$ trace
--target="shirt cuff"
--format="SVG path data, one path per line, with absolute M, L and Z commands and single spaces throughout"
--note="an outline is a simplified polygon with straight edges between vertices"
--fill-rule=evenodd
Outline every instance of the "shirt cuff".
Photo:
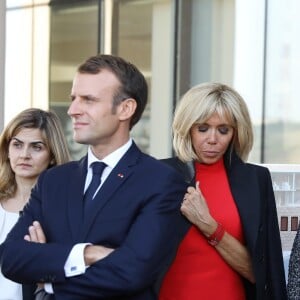
M 71 277 L 76 276 L 82 274 L 84 274 L 87 267 L 85 266 L 84 255 L 84 250 L 87 245 L 92 245 L 89 243 L 79 243 L 79 244 L 74 245 L 68 257 L 64 266 L 65 276 L 67 277 Z
M 53 287 L 51 283 L 45 283 L 44 285 L 44 289 L 46 293 L 53 294 L 54 294 Z

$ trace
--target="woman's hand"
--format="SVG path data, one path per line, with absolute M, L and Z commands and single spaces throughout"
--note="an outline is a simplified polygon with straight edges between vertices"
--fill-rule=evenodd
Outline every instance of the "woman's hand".
M 205 199 L 199 187 L 199 182 L 196 182 L 196 187 L 188 187 L 187 192 L 184 197 L 181 207 L 182 214 L 192 223 L 207 237 L 214 233 L 218 225 L 215 219 L 211 216 Z M 253 283 L 255 282 L 251 259 L 249 252 L 245 246 L 235 238 L 225 231 L 225 233 L 220 242 L 214 247 L 228 264 L 238 273 Z
M 205 199 L 199 187 L 199 181 L 196 182 L 196 187 L 188 187 L 187 192 L 184 197 L 181 207 L 181 211 L 184 216 L 192 223 L 199 228 L 199 229 L 204 235 L 208 237 L 210 235 L 216 230 L 217 226 L 217 222 L 211 216 Z

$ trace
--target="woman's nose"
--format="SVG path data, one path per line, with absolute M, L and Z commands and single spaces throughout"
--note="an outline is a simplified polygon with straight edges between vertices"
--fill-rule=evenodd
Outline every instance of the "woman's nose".
M 208 143 L 213 144 L 215 144 L 217 141 L 217 134 L 216 130 L 211 130 L 209 133 L 208 139 Z
M 31 153 L 29 147 L 24 146 L 21 151 L 20 154 L 21 157 L 26 158 L 30 157 Z

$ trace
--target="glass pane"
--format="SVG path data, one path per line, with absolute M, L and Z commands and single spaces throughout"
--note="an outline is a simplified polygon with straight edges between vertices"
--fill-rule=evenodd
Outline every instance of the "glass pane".
M 59 4 L 51 6 L 51 27 L 50 50 L 50 108 L 56 111 L 62 120 L 65 132 L 73 159 L 77 159 L 86 153 L 86 147 L 74 142 L 71 121 L 66 112 L 69 105 L 69 98 L 72 82 L 77 66 L 88 57 L 96 54 L 98 45 L 98 7 L 95 1 L 86 1 L 80 5 L 64 5 L 62 0 Z
M 131 134 L 142 150 L 158 157 L 169 156 L 171 152 L 171 145 L 170 118 L 172 103 L 172 70 L 173 66 L 172 61 L 172 46 L 173 42 L 172 37 L 172 8 L 170 0 L 157 1 L 141 0 L 135 1 L 114 1 L 113 10 L 112 26 L 111 49 L 112 54 L 118 55 L 132 62 L 142 71 L 148 82 L 149 91 L 148 104 L 141 120 L 133 129 Z
M 297 231 L 298 227 L 298 217 L 291 217 L 291 231 Z
M 5 67 L 5 112 L 4 114 L 6 123 L 21 110 L 30 107 L 32 96 L 32 84 L 31 80 L 32 76 L 32 67 L 33 63 L 32 58 L 32 42 L 33 38 L 32 33 L 32 24 L 33 8 L 26 8 L 24 9 L 8 10 L 6 16 L 6 56 Z M 20 34 L 20 29 L 22 29 L 22 34 Z
M 299 114 L 300 110 L 299 91 L 300 65 L 300 43 L 299 39 L 300 33 L 300 20 L 298 14 L 300 7 L 300 1 L 288 0 L 284 1 L 278 0 L 269 1 L 267 43 L 267 52 L 266 93 L 266 148 L 265 152 L 266 162 L 271 163 L 300 163 L 300 157 L 299 153 L 300 145 L 300 141 L 299 137 L 300 127 L 300 121 Z
M 283 231 L 287 231 L 288 229 L 288 217 L 281 217 L 280 230 Z
M 205 1 L 193 0 L 191 8 L 191 63 L 191 85 L 193 85 L 208 81 L 220 81 L 225 83 L 232 84 L 233 79 L 234 37 L 235 13 L 234 8 L 235 0 L 219 1 L 221 0 Z
M 49 105 L 49 48 L 50 34 L 49 30 L 50 22 L 50 9 L 48 5 L 38 5 L 34 7 L 33 14 L 33 23 L 34 25 L 32 29 L 33 35 L 33 45 L 32 43 L 33 51 L 32 78 L 32 101 L 31 105 L 37 107 L 48 109 Z
M 151 72 L 151 63 L 152 17 L 152 1 L 125 1 L 116 1 L 114 8 L 113 33 L 114 32 L 112 43 L 112 54 L 118 55 L 134 63 L 147 77 L 148 84 L 150 89 L 151 80 L 150 76 Z M 144 113 L 143 118 L 140 122 L 144 125 L 139 127 L 140 123 L 132 129 L 132 135 L 143 150 L 149 153 L 149 108 L 149 103 Z
M 253 149 L 250 154 L 249 161 L 260 162 L 261 142 L 262 105 L 263 87 L 263 81 L 264 13 L 264 1 L 224 0 L 194 0 L 192 1 L 181 1 L 182 5 L 181 10 L 182 20 L 178 30 L 182 32 L 180 46 L 180 57 L 189 57 L 191 61 L 185 61 L 181 59 L 179 73 L 181 77 L 179 82 L 183 83 L 177 98 L 193 85 L 209 81 L 217 81 L 229 84 L 235 88 L 245 100 L 248 106 L 253 123 L 255 139 Z M 191 31 L 191 37 L 187 36 Z
M 13 8 L 22 7 L 26 6 L 31 5 L 33 4 L 33 0 L 6 0 L 6 4 L 7 8 Z
M 6 0 L 6 4 L 7 8 L 14 8 L 27 6 L 32 5 L 48 4 L 51 1 L 49 0 Z M 3 1 L 5 0 L 1 0 Z

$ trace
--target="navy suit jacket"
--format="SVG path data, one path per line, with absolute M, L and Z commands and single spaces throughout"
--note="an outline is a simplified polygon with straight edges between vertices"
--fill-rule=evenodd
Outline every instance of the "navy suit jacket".
M 34 300 L 35 298 L 35 291 L 37 287 L 35 284 L 23 284 L 22 287 L 22 295 L 23 300 Z
M 270 173 L 267 168 L 241 161 L 235 153 L 226 153 L 224 161 L 231 191 L 239 213 L 243 227 L 243 231 L 246 242 L 246 246 L 250 253 L 256 281 L 255 285 L 244 279 L 246 294 L 248 300 L 283 300 L 287 299 L 286 286 L 281 245 L 275 200 Z M 193 162 L 185 163 L 181 162 L 178 158 L 170 158 L 163 161 L 172 166 L 180 172 L 184 177 L 186 182 L 195 185 L 195 172 Z
M 88 217 L 83 215 L 83 193 L 87 168 L 87 158 L 50 169 L 41 174 L 21 217 L 0 248 L 0 259 L 3 274 L 13 280 L 21 283 L 52 282 L 56 299 L 68 300 L 85 299 L 113 299 L 148 300 L 158 299 L 155 290 L 157 280 L 170 262 L 171 256 L 186 232 L 187 223 L 180 213 L 180 205 L 187 186 L 179 173 L 163 163 L 143 153 L 133 144 L 108 177 L 93 201 L 97 201 L 94 210 Z M 86 274 L 65 278 L 64 265 L 74 244 L 85 242 L 116 248 L 110 255 L 86 269 Z M 47 238 L 47 244 L 41 244 L 24 241 L 23 237 L 34 220 L 39 220 Z

